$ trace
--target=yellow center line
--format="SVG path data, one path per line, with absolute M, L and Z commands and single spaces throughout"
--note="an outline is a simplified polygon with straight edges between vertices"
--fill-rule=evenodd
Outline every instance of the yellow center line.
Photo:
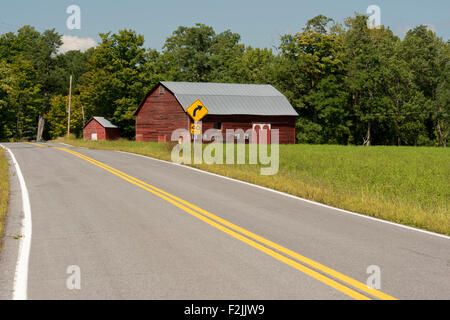
M 107 165 L 101 162 L 74 151 L 64 148 L 54 147 L 56 149 L 70 153 L 82 159 L 106 170 L 121 178 L 146 190 L 165 200 L 201 220 L 220 230 L 285 263 L 332 287 L 356 299 L 369 299 L 369 298 L 352 289 L 347 287 L 336 281 L 323 275 L 260 244 L 254 241 L 259 242 L 286 255 L 312 267 L 349 285 L 377 298 L 387 300 L 395 300 L 395 298 L 378 290 L 370 288 L 365 284 L 299 254 L 249 231 L 213 214 L 190 203 L 118 170 Z
M 37 143 L 29 142 L 26 143 L 41 147 L 49 148 L 49 146 L 41 145 Z

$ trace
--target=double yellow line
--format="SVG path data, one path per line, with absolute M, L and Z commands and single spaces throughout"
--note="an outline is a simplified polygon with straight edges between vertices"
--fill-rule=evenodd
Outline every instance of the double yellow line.
M 236 225 L 188 202 L 147 183 L 109 166 L 101 162 L 74 151 L 65 148 L 55 147 L 51 147 L 71 154 L 97 166 L 141 188 L 146 190 L 170 203 L 204 222 L 225 233 L 249 245 L 290 266 L 355 299 L 362 300 L 371 300 L 370 296 L 385 300 L 395 300 L 395 298 L 378 290 L 370 288 L 367 285 L 295 252 Z M 41 147 L 47 147 L 42 145 L 31 143 Z

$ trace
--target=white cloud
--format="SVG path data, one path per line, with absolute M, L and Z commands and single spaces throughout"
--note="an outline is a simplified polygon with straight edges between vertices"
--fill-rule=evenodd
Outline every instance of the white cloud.
M 94 39 L 90 38 L 81 38 L 76 36 L 64 35 L 61 37 L 63 44 L 61 45 L 59 49 L 59 53 L 64 53 L 68 51 L 75 50 L 79 50 L 83 52 L 92 47 L 95 47 L 97 44 Z

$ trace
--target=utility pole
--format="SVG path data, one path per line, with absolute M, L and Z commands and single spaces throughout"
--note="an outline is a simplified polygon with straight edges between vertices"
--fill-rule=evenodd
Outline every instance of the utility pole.
M 81 105 L 82 109 L 82 114 L 83 124 L 83 128 L 85 124 L 85 120 L 84 107 L 85 106 Z
M 37 143 L 42 141 L 42 137 L 45 123 L 45 120 L 42 115 L 39 115 L 38 126 L 36 138 Z
M 67 132 L 67 136 L 69 136 L 70 132 L 70 125 L 71 107 L 71 99 L 72 81 L 72 75 L 70 75 L 69 95 L 68 113 L 68 119 Z

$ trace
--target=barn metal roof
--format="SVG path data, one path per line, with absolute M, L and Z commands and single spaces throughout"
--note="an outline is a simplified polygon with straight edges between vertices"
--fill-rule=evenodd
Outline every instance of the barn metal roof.
M 270 85 L 250 84 L 216 83 L 175 82 L 169 82 L 165 81 L 160 83 L 172 92 L 185 110 L 199 98 L 209 111 L 209 114 L 218 115 L 236 114 L 239 115 L 274 115 L 281 116 L 288 115 L 297 116 L 297 113 L 283 94 Z
M 103 126 L 103 127 L 108 128 L 118 128 L 118 127 L 110 122 L 110 121 L 103 117 L 94 116 L 93 118 Z

